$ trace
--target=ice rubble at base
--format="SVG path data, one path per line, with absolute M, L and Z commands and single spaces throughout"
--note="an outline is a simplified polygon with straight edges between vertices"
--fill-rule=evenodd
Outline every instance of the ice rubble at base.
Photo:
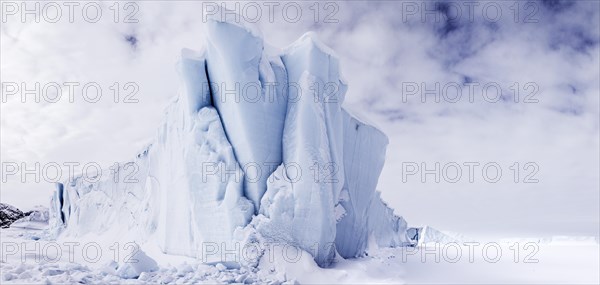
M 370 243 L 383 247 L 404 245 L 409 242 L 406 232 L 406 223 L 384 204 L 375 188 L 383 165 L 388 138 L 381 131 L 359 119 L 342 107 L 346 86 L 340 75 L 338 57 L 310 32 L 282 51 L 268 53 L 260 33 L 250 26 L 212 18 L 207 24 L 208 46 L 204 52 L 184 50 L 179 64 L 183 88 L 178 98 L 169 106 L 154 142 L 129 162 L 121 164 L 118 171 L 104 171 L 96 183 L 82 177 L 57 185 L 52 208 L 52 224 L 57 233 L 68 236 L 86 235 L 90 233 L 143 242 L 156 242 L 165 253 L 197 257 L 207 262 L 223 262 L 220 252 L 207 259 L 206 244 L 217 245 L 218 251 L 236 247 L 235 243 L 257 240 L 285 243 L 309 252 L 320 266 L 328 266 L 337 254 L 345 258 L 362 256 Z

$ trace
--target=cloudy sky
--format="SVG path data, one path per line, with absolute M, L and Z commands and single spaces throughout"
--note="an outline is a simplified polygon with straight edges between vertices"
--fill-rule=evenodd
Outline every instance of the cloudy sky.
M 349 85 L 345 105 L 366 115 L 390 137 L 386 163 L 378 188 L 387 202 L 412 225 L 428 225 L 472 235 L 599 235 L 599 181 L 600 7 L 597 1 L 555 1 L 527 2 L 507 1 L 461 2 L 384 1 L 318 2 L 309 1 L 275 5 L 272 11 L 266 2 L 227 2 L 226 6 L 256 20 L 267 42 L 276 47 L 285 47 L 307 31 L 313 31 L 340 56 L 342 73 Z M 33 15 L 23 15 L 21 2 L 3 1 L 2 6 L 0 71 L 2 83 L 1 126 L 1 154 L 3 177 L 0 200 L 24 208 L 46 203 L 52 190 L 52 168 L 38 184 L 31 174 L 22 183 L 20 175 L 7 175 L 13 165 L 30 168 L 78 163 L 77 172 L 87 163 L 109 166 L 128 159 L 153 138 L 164 108 L 178 93 L 180 86 L 176 65 L 182 48 L 202 49 L 204 38 L 203 15 L 212 4 L 192 1 L 104 2 L 92 6 L 78 5 L 69 19 L 69 7 L 60 1 L 51 6 L 40 5 L 39 24 Z M 28 94 L 22 103 L 20 91 L 34 89 L 37 82 L 42 99 L 37 103 L 34 94 Z M 421 176 L 423 168 L 434 169 L 438 163 L 442 176 L 437 182 L 434 175 Z M 97 102 L 88 102 L 95 97 L 95 87 L 103 93 Z M 58 85 L 63 95 L 55 99 Z M 475 168 L 470 178 L 468 164 Z M 455 179 L 458 165 L 462 175 Z M 503 172 L 496 180 L 495 169 Z M 417 173 L 408 171 L 417 164 Z M 125 103 L 127 97 L 138 102 Z

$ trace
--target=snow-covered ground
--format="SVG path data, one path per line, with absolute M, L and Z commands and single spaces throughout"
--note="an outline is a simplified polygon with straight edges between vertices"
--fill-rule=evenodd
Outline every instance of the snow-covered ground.
M 191 258 L 163 254 L 156 248 L 142 246 L 140 250 L 132 246 L 104 244 L 89 237 L 71 241 L 54 241 L 47 238 L 43 230 L 31 230 L 19 228 L 10 228 L 1 230 L 2 246 L 0 268 L 2 284 L 63 284 L 67 283 L 118 284 L 162 284 L 235 283 L 310 284 L 353 283 L 427 284 L 544 283 L 596 284 L 600 281 L 598 252 L 600 248 L 595 238 L 556 237 L 552 238 L 522 238 L 480 241 L 468 240 L 446 243 L 431 242 L 415 248 L 408 247 L 369 249 L 367 257 L 343 260 L 338 258 L 331 268 L 319 268 L 309 255 L 290 250 L 285 254 L 279 251 L 263 258 L 259 267 L 226 268 L 223 264 L 207 265 Z M 144 270 L 153 270 L 141 273 L 138 278 L 122 278 L 127 276 L 120 268 L 129 264 Z M 139 252 L 144 252 L 152 259 L 157 261 L 157 267 L 138 265 L 144 261 Z M 114 261 L 116 256 L 120 264 Z

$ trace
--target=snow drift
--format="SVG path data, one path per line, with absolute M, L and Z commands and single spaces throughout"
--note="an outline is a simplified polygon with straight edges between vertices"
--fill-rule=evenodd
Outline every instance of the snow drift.
M 212 17 L 207 24 L 207 48 L 201 52 L 183 50 L 179 64 L 183 86 L 177 99 L 170 104 L 153 143 L 116 171 L 105 171 L 94 183 L 78 177 L 57 186 L 51 209 L 51 225 L 60 235 L 75 236 L 88 234 L 109 235 L 113 239 L 129 239 L 138 242 L 156 242 L 165 253 L 192 256 L 207 262 L 240 262 L 221 253 L 248 241 L 248 232 L 270 242 L 280 242 L 309 252 L 320 266 L 329 266 L 337 254 L 345 258 L 357 257 L 364 254 L 368 244 L 386 247 L 403 245 L 409 241 L 404 220 L 387 207 L 376 190 L 378 178 L 383 166 L 388 139 L 381 131 L 355 116 L 342 105 L 347 87 L 340 74 L 338 57 L 310 32 L 284 50 L 277 50 L 266 45 L 259 31 L 247 23 L 228 22 Z

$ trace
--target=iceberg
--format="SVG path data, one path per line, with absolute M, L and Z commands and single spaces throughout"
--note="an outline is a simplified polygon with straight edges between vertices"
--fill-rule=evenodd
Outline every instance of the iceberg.
M 230 253 L 244 242 L 255 240 L 284 243 L 310 253 L 320 267 L 330 266 L 336 257 L 350 258 L 363 256 L 370 244 L 385 247 L 406 245 L 409 241 L 406 222 L 383 202 L 376 187 L 384 162 L 388 139 L 382 131 L 343 106 L 347 85 L 340 73 L 338 56 L 312 33 L 308 33 L 285 49 L 279 50 L 265 43 L 259 30 L 247 23 L 227 21 L 214 17 L 207 22 L 207 48 L 200 52 L 184 49 L 178 64 L 182 86 L 176 99 L 169 104 L 153 142 L 131 159 L 87 179 L 83 175 L 57 185 L 50 208 L 50 226 L 58 236 L 104 235 L 112 239 L 156 243 L 164 253 L 195 257 L 207 263 L 232 265 L 241 264 L 239 256 L 231 258 Z

